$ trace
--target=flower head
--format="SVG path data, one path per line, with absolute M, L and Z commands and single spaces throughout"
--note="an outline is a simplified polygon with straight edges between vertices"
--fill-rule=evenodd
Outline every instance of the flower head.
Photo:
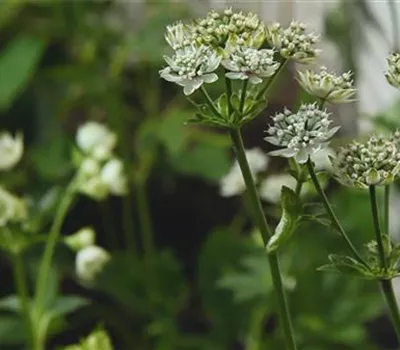
M 322 67 L 319 73 L 308 70 L 304 72 L 298 71 L 298 77 L 297 79 L 302 87 L 310 94 L 323 99 L 326 101 L 333 103 L 338 103 L 351 102 L 356 90 L 353 85 L 352 75 L 350 71 L 339 76 L 328 72 L 326 67 Z
M 128 189 L 127 186 L 127 180 L 124 173 L 124 169 L 123 162 L 120 160 L 115 158 L 108 161 L 103 167 L 100 175 L 102 180 L 108 187 L 110 193 L 117 195 L 125 195 Z
M 390 84 L 394 87 L 399 89 L 400 87 L 400 53 L 394 53 L 387 57 L 388 66 L 388 70 L 386 74 L 385 75 L 389 84 Z
M 104 267 L 108 262 L 111 258 L 108 252 L 102 248 L 94 245 L 90 245 L 82 249 L 77 253 L 75 262 L 76 268 L 76 273 L 78 277 L 82 282 L 89 283 L 93 282 L 97 275 L 97 274 L 101 272 Z
M 400 169 L 400 153 L 396 145 L 392 140 L 381 137 L 373 136 L 365 143 L 361 143 L 354 141 L 345 147 L 338 150 L 337 157 L 332 160 L 335 176 L 339 182 L 348 186 L 359 188 L 367 188 L 371 185 L 385 185 L 392 182 Z
M 200 88 L 203 83 L 211 83 L 216 81 L 219 77 L 214 72 L 219 66 L 221 59 L 214 50 L 204 45 L 200 45 L 200 46 L 192 44 L 181 49 L 176 50 L 174 55 L 172 57 L 164 56 L 165 60 L 169 66 L 159 71 L 161 77 L 166 80 L 177 84 L 184 87 L 184 94 L 189 95 L 199 88 Z
M 236 160 L 230 170 L 228 174 L 221 178 L 220 183 L 220 192 L 221 196 L 225 197 L 229 197 L 233 196 L 238 195 L 244 192 L 246 188 L 239 164 Z M 251 171 L 254 178 L 261 172 L 265 170 L 268 164 L 268 158 L 262 150 L 255 148 L 254 149 L 246 150 L 245 154 Z
M 308 63 L 312 61 L 316 58 L 320 51 L 313 46 L 319 41 L 319 37 L 312 33 L 306 34 L 306 25 L 300 22 L 292 21 L 287 29 L 283 29 L 279 23 L 274 23 L 268 26 L 266 32 L 266 38 L 268 42 L 273 48 L 277 49 L 282 57 L 286 59 L 291 59 L 300 63 Z
M 193 31 L 190 26 L 181 22 L 177 22 L 176 24 L 170 25 L 166 27 L 166 31 L 165 38 L 170 47 L 174 50 L 182 49 L 186 46 L 188 46 L 192 43 L 193 39 Z
M 257 84 L 261 83 L 264 79 L 273 75 L 279 67 L 279 63 L 273 60 L 274 52 L 275 51 L 266 49 L 258 49 L 242 46 L 236 46 L 234 50 L 230 52 L 228 58 L 222 61 L 222 65 L 231 72 L 226 73 L 226 77 L 233 79 L 239 79 L 244 80 L 248 79 L 250 83 Z
M 95 158 L 99 160 L 106 160 L 111 156 L 112 152 L 115 147 L 117 139 L 116 135 L 105 126 L 104 125 L 94 121 L 88 121 L 78 129 L 76 136 L 76 141 L 79 148 L 86 154 Z
M 10 133 L 6 132 L 0 132 L 0 170 L 9 170 L 17 164 L 21 158 L 23 153 L 23 137 L 21 133 L 17 133 L 14 138 Z
M 266 132 L 270 135 L 264 139 L 274 145 L 283 147 L 284 148 L 268 153 L 274 156 L 280 156 L 288 158 L 294 157 L 300 163 L 305 163 L 310 156 L 325 146 L 340 127 L 330 127 L 332 122 L 329 118 L 329 113 L 325 110 L 320 110 L 315 103 L 313 104 L 303 104 L 296 114 L 287 109 L 283 113 L 279 113 L 272 118 L 273 123 Z
M 228 39 L 233 36 L 237 38 L 241 44 L 245 44 L 259 48 L 264 41 L 265 33 L 265 27 L 256 14 L 250 12 L 246 13 L 242 12 L 234 12 L 231 8 L 227 8 L 222 14 L 215 11 L 210 11 L 205 18 L 196 20 L 193 25 L 193 32 L 194 30 L 196 40 L 200 43 L 213 46 L 214 47 L 224 47 Z

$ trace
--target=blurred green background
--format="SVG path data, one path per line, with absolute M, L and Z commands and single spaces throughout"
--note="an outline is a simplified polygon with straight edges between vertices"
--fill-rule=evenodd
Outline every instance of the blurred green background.
M 76 130 L 86 119 L 107 123 L 119 136 L 119 152 L 125 161 L 131 185 L 130 195 L 122 199 L 116 197 L 100 203 L 81 197 L 69 214 L 63 227 L 63 235 L 71 234 L 83 226 L 91 225 L 97 230 L 97 243 L 110 251 L 113 258 L 92 288 L 82 286 L 74 276 L 74 254 L 63 245 L 57 246 L 56 265 L 49 283 L 49 295 L 68 295 L 73 302 L 53 320 L 48 349 L 57 349 L 77 341 L 99 325 L 108 331 L 116 349 L 198 350 L 279 350 L 281 335 L 276 323 L 277 312 L 266 259 L 240 197 L 224 198 L 219 195 L 218 181 L 229 171 L 232 161 L 229 139 L 222 131 L 184 125 L 192 114 L 191 106 L 183 97 L 179 88 L 160 79 L 158 73 L 163 64 L 165 26 L 179 19 L 190 19 L 202 12 L 189 2 L 163 1 L 143 1 L 136 16 L 131 17 L 126 9 L 127 3 L 112 1 L 26 1 L 0 0 L 0 113 L 1 127 L 12 132 L 23 131 L 26 150 L 22 163 L 11 173 L 1 174 L 2 183 L 16 192 L 46 203 L 35 215 L 37 227 L 45 233 L 52 217 L 57 195 L 72 175 L 71 152 Z M 328 254 L 346 251 L 340 239 L 324 225 L 308 224 L 301 227 L 281 256 L 300 350 L 361 350 L 394 349 L 395 338 L 377 285 L 372 282 L 319 272 L 317 268 L 326 263 Z M 363 26 L 369 26 L 380 35 L 380 28 L 366 1 L 339 1 L 325 17 L 325 37 L 341 52 L 344 70 L 353 69 L 357 80 L 359 71 L 355 57 L 364 37 Z M 339 217 L 358 247 L 373 238 L 367 193 L 345 190 L 332 181 L 327 188 Z M 264 113 L 244 129 L 246 148 L 258 147 L 268 150 L 262 138 L 269 116 L 285 106 L 295 106 L 303 97 L 289 73 L 279 86 Z M 0 350 L 21 349 L 24 338 L 21 321 L 5 301 L 0 303 Z M 7 253 L 0 255 L 0 296 L 5 297 L 13 292 L 13 280 Z M 400 126 L 400 104 L 374 118 L 374 128 L 394 129 Z M 40 242 L 27 250 L 24 257 L 33 277 L 38 258 L 43 248 Z M 272 173 L 283 172 L 284 162 L 274 160 L 267 170 Z M 273 223 L 277 218 L 277 210 L 273 203 L 264 206 Z M 355 129 L 345 129 L 341 135 L 354 136 Z M 354 121 L 361 116 L 353 110 L 348 118 Z

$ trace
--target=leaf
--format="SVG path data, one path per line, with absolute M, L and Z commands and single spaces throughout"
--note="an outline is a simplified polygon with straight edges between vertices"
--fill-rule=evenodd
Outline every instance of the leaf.
M 46 44 L 44 40 L 29 36 L 21 36 L 12 40 L 0 54 L 0 110 L 8 109 L 12 104 L 20 92 L 25 88 L 36 69 L 44 52 Z
M 56 317 L 63 316 L 69 313 L 71 313 L 82 307 L 87 305 L 89 302 L 89 300 L 85 298 L 79 296 L 75 296 L 69 295 L 71 296 L 62 296 L 57 298 L 51 307 L 49 312 L 51 313 L 52 317 Z
M 281 192 L 281 201 L 282 211 L 281 218 L 277 226 L 273 235 L 269 240 L 266 248 L 267 248 L 268 253 L 272 253 L 276 251 L 284 245 L 288 241 L 295 230 L 298 224 L 302 208 L 301 205 L 300 199 L 294 191 L 287 187 L 283 185 Z
M 368 278 L 374 278 L 374 274 L 370 271 L 363 265 L 351 257 L 332 254 L 328 256 L 331 264 L 322 266 L 317 270 L 322 271 L 338 272 L 344 274 L 354 276 Z
M 25 335 L 25 329 L 20 316 L 0 316 L 0 343 L 2 347 L 6 345 L 12 345 L 23 344 L 26 338 Z
M 19 313 L 21 309 L 21 305 L 20 301 L 19 296 L 15 295 L 10 295 L 0 299 L 0 309 L 1 309 L 14 312 L 17 313 Z

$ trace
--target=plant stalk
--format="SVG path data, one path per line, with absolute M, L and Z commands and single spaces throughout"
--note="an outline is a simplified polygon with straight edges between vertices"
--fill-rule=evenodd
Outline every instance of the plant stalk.
M 231 129 L 230 134 L 234 149 L 236 153 L 239 165 L 245 182 L 253 212 L 257 225 L 262 235 L 264 245 L 267 245 L 268 242 L 273 233 L 265 217 L 262 206 L 249 165 L 246 158 L 243 142 L 240 131 L 240 129 Z M 297 349 L 287 301 L 281 275 L 278 257 L 276 253 L 272 254 L 268 254 L 270 269 L 278 305 L 281 325 L 283 329 L 285 343 L 288 350 L 295 350 Z
M 384 195 L 384 234 L 385 232 L 388 236 L 390 233 L 390 189 L 391 189 L 389 184 L 385 186 Z
M 337 218 L 321 185 L 320 184 L 315 172 L 311 159 L 309 158 L 307 162 L 307 168 L 315 188 L 317 191 L 328 215 L 330 218 L 332 224 L 340 234 L 344 241 L 347 247 L 352 253 L 355 258 L 362 264 L 369 269 L 371 268 L 367 263 L 361 256 L 358 252 L 345 232 L 343 228 Z

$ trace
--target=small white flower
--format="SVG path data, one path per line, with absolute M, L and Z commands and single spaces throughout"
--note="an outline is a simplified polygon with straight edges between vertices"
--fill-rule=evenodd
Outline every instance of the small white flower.
M 400 53 L 394 53 L 387 57 L 388 69 L 387 73 L 385 75 L 389 84 L 398 89 L 400 89 Z
M 80 175 L 86 177 L 90 177 L 95 176 L 99 174 L 101 170 L 101 166 L 99 162 L 95 159 L 91 158 L 85 158 L 82 162 L 79 168 L 79 171 Z
M 229 54 L 228 58 L 222 61 L 222 65 L 229 71 L 226 75 L 229 79 L 234 79 L 249 80 L 250 83 L 257 84 L 261 83 L 264 79 L 273 75 L 280 65 L 273 58 L 274 54 L 274 50 L 260 49 L 260 50 L 253 48 L 240 46 L 236 46 Z
M 79 127 L 77 132 L 76 139 L 77 144 L 82 151 L 88 155 L 92 156 L 96 159 L 101 160 L 106 160 L 111 156 L 112 152 L 115 147 L 117 139 L 116 135 L 105 126 L 104 125 L 94 121 L 90 121 Z
M 103 167 L 101 171 L 101 178 L 103 182 L 107 185 L 110 193 L 117 195 L 125 195 L 128 190 L 126 177 L 124 173 L 124 166 L 122 161 L 115 158 L 108 161 Z
M 75 266 L 76 268 L 76 274 L 81 281 L 85 283 L 89 283 L 93 282 L 98 274 L 102 271 L 104 267 L 109 261 L 111 257 L 109 253 L 105 250 L 98 246 L 92 245 L 84 248 L 79 251 L 76 256 Z
M 189 26 L 181 22 L 177 22 L 176 24 L 170 25 L 166 27 L 166 31 L 165 38 L 170 47 L 174 50 L 182 49 L 182 48 L 191 44 L 193 40 L 193 34 L 192 34 Z
M 316 58 L 320 51 L 313 46 L 319 41 L 319 37 L 312 33 L 306 35 L 306 25 L 301 22 L 292 21 L 289 27 L 285 29 L 282 28 L 279 23 L 273 23 L 267 27 L 267 31 L 266 38 L 269 44 L 279 52 L 282 57 L 293 60 L 299 63 L 308 63 L 312 61 Z
M 79 230 L 73 234 L 68 236 L 64 239 L 65 244 L 69 246 L 72 250 L 77 251 L 78 251 L 89 246 L 94 245 L 95 241 L 95 232 L 93 228 L 91 227 L 84 227 Z
M 176 50 L 173 57 L 163 56 L 168 65 L 169 66 L 159 71 L 161 77 L 166 80 L 177 84 L 184 87 L 184 94 L 189 95 L 201 87 L 203 83 L 214 83 L 218 78 L 217 74 L 213 73 L 219 66 L 221 59 L 213 49 L 203 45 L 197 46 L 193 44 L 180 49 Z
M 284 148 L 268 153 L 273 156 L 279 156 L 288 158 L 295 157 L 296 161 L 302 164 L 306 162 L 311 155 L 322 148 L 326 147 L 329 141 L 340 127 L 329 127 L 332 122 L 329 118 L 329 113 L 325 110 L 320 110 L 315 103 L 313 104 L 305 104 L 301 105 L 297 113 L 293 113 L 287 109 L 282 113 L 278 113 L 276 116 L 272 117 L 273 123 L 267 131 L 270 136 L 264 139 L 274 145 L 283 147 Z
M 287 174 L 274 174 L 269 176 L 261 183 L 259 193 L 261 198 L 265 201 L 273 203 L 278 203 L 280 200 L 282 187 L 285 186 L 293 190 L 295 190 L 297 182 L 291 175 Z
M 352 74 L 350 71 L 339 76 L 328 72 L 326 67 L 321 67 L 320 73 L 316 73 L 307 69 L 305 72 L 298 71 L 298 77 L 297 79 L 302 87 L 310 94 L 323 99 L 326 101 L 333 103 L 340 103 L 351 102 L 356 90 L 353 86 Z
M 15 166 L 20 160 L 23 154 L 23 137 L 21 133 L 17 133 L 14 138 L 10 133 L 4 131 L 0 133 L 0 170 L 8 170 Z
M 244 192 L 246 188 L 239 164 L 236 160 L 228 174 L 221 178 L 220 183 L 220 195 L 224 197 L 229 197 L 233 196 L 238 195 Z M 254 178 L 259 173 L 265 170 L 268 164 L 268 158 L 265 154 L 261 149 L 253 148 L 255 149 L 246 150 L 246 157 L 249 164 L 250 169 Z
M 108 185 L 104 182 L 99 174 L 93 176 L 87 177 L 83 177 L 79 179 L 77 188 L 79 192 L 97 201 L 104 200 L 109 194 L 109 189 Z
M 16 222 L 24 220 L 27 216 L 27 209 L 25 201 L 19 198 L 12 194 L 2 187 L 0 185 L 0 227 L 6 226 L 10 222 Z

